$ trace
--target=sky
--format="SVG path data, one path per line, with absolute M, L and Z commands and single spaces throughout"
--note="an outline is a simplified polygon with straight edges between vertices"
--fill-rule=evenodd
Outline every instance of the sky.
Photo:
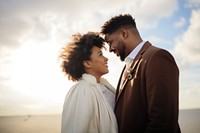
M 102 25 L 113 16 L 121 14 L 129 13 L 135 18 L 140 34 L 145 41 L 149 41 L 154 45 L 166 49 L 173 55 L 180 70 L 179 91 L 179 109 L 193 109 L 200 108 L 200 23 L 200 0 L 118 0 L 95 0 L 97 1 L 89 0 L 23 0 L 0 0 L 0 115 L 24 115 L 47 114 L 61 114 L 65 97 L 69 89 L 74 83 L 68 80 L 61 71 L 60 65 L 58 59 L 59 51 L 70 39 L 72 34 L 79 33 L 83 34 L 89 31 L 99 32 Z M 109 58 L 108 64 L 109 66 L 109 73 L 103 76 L 116 87 L 118 79 L 124 64 L 118 57 L 108 51 L 104 51 L 104 55 Z

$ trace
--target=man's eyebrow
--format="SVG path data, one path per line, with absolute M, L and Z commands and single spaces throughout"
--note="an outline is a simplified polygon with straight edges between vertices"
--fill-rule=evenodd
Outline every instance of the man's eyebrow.
M 105 35 L 105 41 L 108 42 L 108 39 Z
M 106 39 L 104 40 L 108 43 L 110 43 L 110 40 Z

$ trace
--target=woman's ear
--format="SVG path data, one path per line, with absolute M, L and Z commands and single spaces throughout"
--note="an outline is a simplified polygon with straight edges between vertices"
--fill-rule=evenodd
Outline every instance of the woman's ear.
M 88 69 L 92 68 L 91 67 L 91 62 L 89 60 L 85 60 L 84 62 L 83 60 L 83 66 Z

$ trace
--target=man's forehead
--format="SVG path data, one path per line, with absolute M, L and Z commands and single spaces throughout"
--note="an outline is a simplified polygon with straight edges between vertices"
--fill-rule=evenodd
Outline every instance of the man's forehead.
M 118 37 L 119 32 L 120 34 L 121 28 L 118 29 L 114 31 L 115 32 L 105 34 L 105 38 L 106 42 L 113 40 L 111 39 L 116 37 L 117 35 Z
M 106 42 L 110 41 L 110 36 L 112 35 L 108 34 L 105 34 L 105 40 Z

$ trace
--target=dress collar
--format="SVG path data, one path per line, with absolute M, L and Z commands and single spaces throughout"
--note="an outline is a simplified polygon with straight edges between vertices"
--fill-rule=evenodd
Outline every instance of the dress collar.
M 99 84 L 96 79 L 95 76 L 94 76 L 90 74 L 84 73 L 82 76 L 81 80 L 83 80 L 89 83 L 94 86 L 97 86 Z M 114 93 L 115 93 L 115 89 L 106 79 L 102 78 L 100 78 L 100 83 L 104 85 L 111 91 Z
M 83 74 L 81 79 L 86 81 L 93 85 L 97 85 L 98 84 L 96 79 L 94 75 L 93 77 L 93 75 L 84 73 L 85 74 Z

